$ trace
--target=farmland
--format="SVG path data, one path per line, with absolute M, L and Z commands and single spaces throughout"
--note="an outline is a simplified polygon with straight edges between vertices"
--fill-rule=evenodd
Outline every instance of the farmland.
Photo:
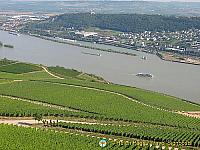
M 61 109 L 48 105 L 36 103 L 27 102 L 17 99 L 7 98 L 9 97 L 2 97 L 1 95 L 0 100 L 0 115 L 3 116 L 17 117 L 24 116 L 33 116 L 36 114 L 42 114 L 46 116 L 50 115 L 61 114 L 67 116 L 72 114 L 75 115 L 88 115 L 87 113 L 74 111 L 72 109 L 67 110 Z
M 98 133 L 114 135 L 121 135 L 125 137 L 140 138 L 140 139 L 156 141 L 163 142 L 171 141 L 172 142 L 178 142 L 180 141 L 186 144 L 196 146 L 200 146 L 200 141 L 199 143 L 200 137 L 200 132 L 196 130 L 190 130 L 186 131 L 183 129 L 172 128 L 164 127 L 155 128 L 155 126 L 131 125 L 127 125 L 123 126 L 110 124 L 110 125 L 95 124 L 95 125 L 82 124 L 64 123 L 61 122 L 56 125 L 59 126 L 63 128 L 74 129 L 84 131 L 94 132 Z
M 200 125 L 200 120 L 196 119 L 192 119 L 181 115 L 165 111 L 160 110 L 139 104 L 139 103 L 132 101 L 122 96 L 104 91 L 101 91 L 74 86 L 67 85 L 63 85 L 51 83 L 44 83 L 36 81 L 29 82 L 25 81 L 23 82 L 16 82 L 5 84 L 0 85 L 0 94 L 9 95 L 39 101 L 50 103 L 77 109 L 82 111 L 91 112 L 102 115 L 109 118 L 115 118 L 120 119 L 137 121 L 144 122 L 150 122 L 154 123 L 171 125 L 197 127 Z M 148 111 L 148 113 L 145 112 Z
M 12 73 L 17 74 L 30 72 L 37 71 L 41 71 L 41 68 L 36 66 L 37 65 L 28 64 L 20 63 L 16 63 L 14 64 L 5 66 L 5 65 L 0 67 L 0 71 L 3 72 Z M 16 69 L 17 68 L 19 69 Z
M 55 134 L 55 132 L 49 131 L 41 131 L 43 130 L 36 131 L 35 129 L 27 128 L 26 129 L 14 126 L 2 125 L 0 125 L 0 132 L 1 136 L 0 141 L 0 149 L 8 150 L 13 149 L 25 150 L 44 149 L 50 149 L 61 150 L 64 148 L 69 149 L 73 149 L 75 146 L 77 150 L 80 145 L 80 149 L 84 149 L 87 150 L 91 149 L 95 147 L 98 148 L 98 144 L 97 140 L 91 139 L 93 138 L 81 137 L 77 136 L 63 133 L 59 133 Z
M 188 102 L 171 96 L 136 88 L 109 83 L 101 78 L 96 76 L 70 69 L 66 69 L 62 67 L 50 67 L 7 60 L 0 60 L 0 116 L 8 118 L 13 117 L 23 118 L 24 117 L 33 117 L 37 114 L 41 114 L 44 120 L 52 117 L 66 120 L 72 117 L 76 120 L 85 120 L 85 124 L 58 123 L 57 126 L 49 127 L 55 130 L 70 130 L 70 132 L 84 131 L 84 132 L 104 135 L 124 138 L 141 140 L 145 140 L 151 142 L 191 142 L 190 146 L 195 147 L 199 147 L 200 129 L 200 119 L 186 116 L 179 113 L 181 112 L 194 111 L 200 111 L 200 105 Z M 57 145 L 56 149 L 62 149 L 63 146 L 69 145 L 69 138 L 73 139 L 74 145 L 68 148 L 78 147 L 80 143 L 86 141 L 83 145 L 83 149 L 99 149 L 98 143 L 99 139 L 79 136 L 74 136 L 62 133 L 56 133 L 51 131 L 41 130 L 37 131 L 28 128 L 25 130 L 19 127 L 4 125 L 0 125 L 0 133 L 10 134 L 14 135 L 8 138 L 7 149 L 17 149 L 16 145 L 22 149 L 33 149 L 39 146 L 43 149 L 48 149 L 48 147 Z M 35 143 L 34 148 L 29 141 L 26 145 L 22 145 L 24 139 L 30 132 L 29 140 L 32 141 L 33 136 L 38 136 L 38 141 L 34 141 Z M 101 125 L 97 124 L 89 125 L 87 123 L 92 121 L 106 124 L 110 123 L 114 125 Z M 16 142 L 16 144 L 9 144 L 16 136 L 20 136 L 21 140 Z M 106 148 L 125 149 L 124 147 L 118 147 L 113 143 Z M 139 148 L 135 144 L 126 148 Z M 44 128 L 43 124 L 38 124 L 39 128 Z M 52 135 L 54 142 L 49 139 Z M 1 143 L 6 143 L 2 138 Z M 44 143 L 45 139 L 50 142 Z M 44 140 L 39 140 L 42 137 Z M 5 146 L 0 144 L 0 147 Z

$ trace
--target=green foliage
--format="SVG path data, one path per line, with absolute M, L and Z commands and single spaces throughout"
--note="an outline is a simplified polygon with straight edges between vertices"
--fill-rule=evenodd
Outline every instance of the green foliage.
M 200 111 L 200 105 L 198 104 L 193 104 L 189 102 L 182 100 L 178 98 L 167 95 L 166 95 L 159 93 L 141 89 L 133 87 L 119 85 L 113 84 L 105 84 L 94 82 L 83 81 L 74 79 L 60 80 L 56 79 L 48 80 L 48 81 L 53 82 L 63 83 L 77 85 L 89 87 L 91 87 L 104 90 L 116 92 L 126 95 L 140 102 L 142 102 L 149 105 L 162 108 L 168 110 L 187 111 Z
M 59 76 L 64 77 L 75 77 L 79 75 L 80 74 L 82 74 L 76 70 L 72 69 L 66 69 L 63 67 L 55 66 L 57 67 L 48 67 L 48 70 L 53 73 Z
M 64 133 L 55 133 L 55 131 L 49 131 L 37 130 L 33 128 L 26 128 L 13 126 L 5 125 L 0 125 L 0 132 L 1 136 L 0 141 L 0 149 L 7 150 L 37 150 L 35 149 L 42 150 L 50 150 L 48 149 L 61 150 L 66 149 L 66 150 L 70 149 L 83 150 L 100 149 L 99 145 L 98 144 L 98 140 L 92 138 L 73 135 L 68 134 Z
M 65 110 L 59 110 L 59 109 L 46 106 L 38 105 L 40 104 L 35 104 L 14 99 L 0 97 L 0 115 L 3 116 L 11 116 L 9 115 L 16 116 L 34 116 L 35 114 L 40 115 L 53 115 L 62 114 L 67 116 L 74 115 L 80 116 L 81 115 L 88 115 L 87 113 L 83 112 L 73 112 Z
M 37 113 L 33 115 L 35 120 L 39 121 L 37 122 L 42 121 L 43 117 L 43 115 L 41 114 L 37 114 Z
M 16 61 L 9 60 L 5 58 L 3 59 L 1 59 L 0 62 L 0 66 L 7 65 L 8 65 L 15 62 Z
M 129 120 L 141 122 L 148 122 L 158 124 L 162 124 L 167 125 L 188 127 L 195 128 L 200 125 L 200 120 L 169 112 L 152 108 L 148 106 L 143 105 L 130 100 L 120 95 L 115 94 L 104 91 L 100 91 L 93 89 L 89 89 L 82 87 L 75 87 L 71 85 L 68 85 L 56 83 L 48 83 L 36 81 L 32 82 L 20 82 L 5 84 L 0 85 L 0 94 L 10 95 L 25 98 L 32 100 L 41 101 L 49 103 L 54 104 L 65 106 L 79 110 L 96 114 L 109 118 L 113 118 L 125 120 Z
M 42 22 L 34 24 L 29 25 L 31 26 L 27 26 L 22 30 L 30 30 L 28 31 L 41 29 L 44 30 L 48 29 L 55 30 L 60 30 L 64 27 L 65 28 L 73 27 L 76 29 L 80 29 L 92 27 L 97 27 L 101 29 L 107 29 L 125 32 L 133 32 L 154 31 L 173 31 L 189 29 L 194 28 L 200 29 L 200 19 L 197 17 L 185 17 L 165 16 L 157 15 L 135 14 L 98 14 L 92 15 L 88 13 L 77 13 L 73 14 L 64 14 L 51 18 L 47 21 Z
M 106 134 L 117 136 L 123 135 L 121 136 L 127 137 L 145 140 L 149 140 L 159 142 L 184 142 L 181 145 L 196 146 L 200 146 L 200 142 L 199 142 L 195 145 L 195 141 L 199 141 L 200 139 L 200 131 L 196 130 L 190 130 L 174 128 L 163 127 L 155 126 L 148 126 L 139 124 L 137 125 L 124 125 L 126 126 L 120 125 L 110 125 L 92 124 L 88 124 L 68 123 L 61 122 L 57 125 L 63 128 L 73 129 L 78 130 L 84 131 L 91 132 Z
M 62 132 L 56 132 L 53 130 L 46 130 L 31 128 L 27 128 L 16 126 L 6 125 L 2 125 L 1 123 L 0 128 L 0 136 L 1 134 L 0 143 L 0 149 L 7 150 L 39 150 L 64 150 L 62 149 L 69 150 L 102 150 L 102 148 L 99 145 L 100 139 L 99 139 L 95 137 L 93 138 L 86 135 L 79 135 Z M 107 141 L 107 146 L 103 148 L 104 150 L 111 149 L 116 149 L 120 150 L 129 149 L 140 149 L 147 150 L 149 149 L 149 145 L 145 146 L 140 146 L 140 142 L 132 143 L 132 145 L 127 145 L 123 144 L 123 145 L 113 141 Z
M 39 71 L 37 72 L 33 72 L 21 74 L 17 74 L 4 72 L 0 72 L 0 78 L 5 79 L 20 80 L 38 80 L 51 79 L 55 77 L 53 77 L 44 71 Z
M 0 69 L 1 72 L 13 73 L 18 74 L 31 72 L 36 71 L 40 71 L 43 69 L 37 66 L 32 64 L 20 63 L 16 63 L 11 65 L 5 66 L 1 66 Z

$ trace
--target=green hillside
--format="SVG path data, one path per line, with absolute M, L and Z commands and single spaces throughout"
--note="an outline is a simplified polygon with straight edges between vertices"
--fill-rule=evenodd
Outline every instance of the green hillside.
M 137 88 L 113 84 L 106 81 L 101 78 L 74 70 L 61 67 L 50 67 L 39 65 L 20 62 L 14 62 L 7 60 L 3 60 L 0 69 L 0 118 L 13 119 L 13 117 L 20 119 L 27 117 L 30 119 L 39 113 L 45 119 L 55 119 L 81 121 L 85 121 L 84 126 L 80 122 L 72 124 L 51 124 L 45 128 L 60 131 L 66 131 L 72 133 L 94 134 L 96 136 L 111 138 L 124 139 L 131 141 L 135 139 L 140 140 L 144 140 L 149 143 L 152 142 L 163 142 L 166 144 L 170 142 L 191 142 L 188 146 L 195 147 L 200 146 L 198 140 L 200 137 L 199 131 L 200 127 L 200 119 L 186 116 L 179 113 L 181 112 L 194 111 L 200 111 L 200 105 L 196 104 L 170 96 Z M 98 143 L 99 139 L 84 138 L 81 136 L 73 136 L 54 132 L 30 129 L 26 129 L 10 126 L 0 125 L 0 134 L 4 136 L 0 140 L 0 148 L 5 146 L 5 149 L 32 149 L 36 148 L 47 149 L 52 146 L 56 149 L 61 149 L 61 147 L 69 145 L 69 138 L 73 138 L 73 144 L 66 149 L 81 148 L 79 144 L 85 141 L 83 145 L 84 149 L 99 148 Z M 106 148 L 126 149 L 139 149 L 136 145 L 125 147 L 119 147 L 113 143 Z M 11 142 L 17 136 L 21 138 L 11 145 Z M 38 128 L 44 128 L 43 124 L 37 124 Z M 142 145 L 143 148 L 148 149 L 149 146 Z M 96 123 L 92 125 L 87 124 L 91 122 Z M 30 143 L 35 142 L 35 147 Z M 87 75 L 87 78 L 83 78 L 83 75 Z M 25 142 L 27 138 L 30 142 Z M 38 138 L 34 140 L 35 135 Z M 13 135 L 8 137 L 8 134 Z M 23 142 L 27 144 L 22 145 Z

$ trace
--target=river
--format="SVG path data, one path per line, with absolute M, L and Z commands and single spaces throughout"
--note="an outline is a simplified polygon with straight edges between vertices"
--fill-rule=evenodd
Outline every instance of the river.
M 195 102 L 200 104 L 200 66 L 185 64 L 176 63 L 164 61 L 160 59 L 154 55 L 141 52 L 134 51 L 138 56 L 130 56 L 119 54 L 110 53 L 82 48 L 65 44 L 57 43 L 33 37 L 26 35 L 14 36 L 16 35 L 11 35 L 4 31 L 0 31 L 0 39 L 3 43 L 8 44 L 14 45 L 14 49 L 6 48 L 0 48 L 0 58 L 5 58 L 22 61 L 41 64 L 48 65 L 48 66 L 55 65 L 63 66 L 67 68 L 72 68 L 89 73 L 92 73 L 102 77 L 107 80 L 119 84 L 127 85 L 141 88 L 159 92 L 171 95 Z M 140 72 L 145 72 L 153 74 L 155 76 L 151 79 L 147 79 L 135 76 Z M 108 46 L 93 44 L 91 45 L 105 48 L 109 48 L 126 51 L 126 49 L 118 48 L 112 46 Z M 100 53 L 101 57 L 93 55 L 82 54 L 82 52 Z M 141 57 L 146 56 L 148 60 L 142 60 Z

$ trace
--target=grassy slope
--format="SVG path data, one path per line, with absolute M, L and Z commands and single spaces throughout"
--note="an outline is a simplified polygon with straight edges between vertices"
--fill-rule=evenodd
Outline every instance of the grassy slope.
M 0 72 L 0 78 L 3 79 L 11 79 L 15 80 L 13 79 L 24 80 L 41 80 L 54 78 L 48 74 L 44 71 L 39 71 L 37 72 L 28 73 L 22 74 L 17 74 L 2 72 Z
M 167 95 L 162 94 L 154 92 L 141 89 L 132 87 L 123 86 L 111 84 L 112 85 L 103 84 L 96 82 L 97 83 L 89 82 L 86 81 L 86 82 L 73 79 L 68 79 L 67 78 L 66 83 L 75 84 L 92 87 L 109 90 L 112 91 L 118 92 L 129 96 L 142 102 L 146 104 L 152 105 L 158 107 L 159 107 L 170 110 L 185 111 L 200 111 L 200 105 L 198 106 L 184 101 L 178 98 Z M 51 70 L 49 70 L 55 72 L 62 75 L 62 72 L 66 72 L 64 73 L 67 74 L 68 70 L 63 68 L 62 67 L 62 71 L 58 72 L 54 71 L 55 68 Z M 69 71 L 69 76 L 72 77 L 73 77 L 70 72 Z M 84 79 L 84 78 L 85 77 L 81 78 Z
M 67 69 L 63 67 L 55 66 L 57 67 L 48 67 L 48 70 L 52 73 L 60 77 L 65 78 L 76 78 L 82 80 L 92 81 L 96 81 L 99 82 L 97 81 L 105 82 L 103 78 L 96 76 L 92 74 L 83 73 L 73 69 Z
M 125 137 L 139 138 L 145 140 L 145 139 L 149 139 L 159 141 L 169 140 L 172 141 L 183 141 L 192 142 L 188 144 L 190 145 L 193 144 L 193 146 L 196 141 L 197 143 L 199 138 L 200 139 L 200 131 L 194 130 L 189 130 L 173 128 L 165 127 L 159 127 L 143 125 L 122 126 L 116 125 L 110 125 L 92 124 L 90 125 L 86 124 L 82 124 L 64 123 L 62 122 L 57 125 L 63 128 L 82 130 L 92 132 L 108 134 L 114 135 L 121 134 Z M 159 139 L 157 138 L 158 136 L 159 134 Z M 199 143 L 198 143 L 200 146 L 200 140 Z M 188 136 L 183 136 L 186 135 Z
M 104 84 L 96 82 L 91 82 L 74 79 L 70 79 L 64 80 L 52 79 L 54 80 L 47 80 L 53 82 L 57 82 L 69 84 L 80 85 L 84 86 L 93 87 L 100 89 L 104 89 L 110 91 L 118 92 L 133 98 L 146 104 L 148 104 L 154 106 L 163 108 L 168 110 L 187 111 L 200 111 L 200 105 L 196 104 L 195 105 L 188 102 L 186 102 L 178 98 L 163 94 L 145 90 L 137 88 L 125 86 L 118 85 L 112 84 Z
M 136 88 L 117 85 L 111 84 L 109 85 L 96 82 L 91 82 L 89 81 L 94 81 L 92 77 L 87 77 L 89 78 L 84 79 L 84 74 L 83 77 L 77 75 L 80 75 L 80 72 L 73 70 L 66 69 L 61 67 L 50 67 L 48 68 L 52 73 L 56 73 L 59 76 L 63 76 L 67 79 L 65 80 L 60 80 L 54 79 L 53 82 L 61 82 L 86 86 L 104 89 L 121 93 L 129 96 L 132 97 L 137 100 L 153 106 L 160 107 L 165 109 L 181 111 L 198 111 L 200 110 L 200 106 L 190 104 L 190 103 L 185 102 L 180 99 L 166 95 L 154 92 L 144 90 Z M 42 80 L 50 78 L 54 78 L 46 73 L 46 72 L 43 71 L 39 72 L 24 74 L 16 74 L 10 73 L 0 72 L 0 78 L 5 78 L 20 79 L 27 80 L 31 79 L 33 80 L 37 80 L 41 79 Z M 17 69 L 21 66 L 20 65 L 19 64 L 13 65 L 2 67 L 5 69 L 3 70 L 14 72 L 9 69 L 19 70 Z M 33 69 L 31 68 L 41 69 L 36 66 L 28 64 L 23 64 L 22 66 L 27 66 L 24 68 L 28 68 L 30 66 L 31 69 L 27 69 L 26 72 L 29 70 L 33 71 Z M 82 78 L 79 80 L 77 79 Z M 1 66 L 0 69 L 1 71 Z
M 16 62 L 14 61 L 5 59 L 1 59 L 0 62 L 0 66 L 2 66 L 10 64 Z
M 36 104 L 28 103 L 30 102 L 25 102 L 17 100 L 12 100 L 14 99 L 0 97 L 0 114 L 15 114 L 13 115 L 20 114 L 31 114 L 29 115 L 38 114 L 85 114 L 87 113 L 79 112 L 81 113 L 73 112 L 65 110 L 60 110 L 55 108 L 47 107 L 49 106 L 44 106 Z
M 31 72 L 36 71 L 41 71 L 42 69 L 42 68 L 35 65 L 22 63 L 18 63 L 14 64 L 5 66 L 0 66 L 0 71 L 3 72 L 18 74 Z
M 64 77 L 75 77 L 81 74 L 81 73 L 75 70 L 71 69 L 65 69 L 64 67 L 60 67 L 56 66 L 57 67 L 48 67 L 48 70 L 53 73 L 59 76 Z
M 200 110 L 199 106 L 188 103 L 176 98 L 169 96 L 136 88 L 110 84 L 104 84 L 97 82 L 91 82 L 87 79 L 78 80 L 77 75 L 70 71 L 62 68 L 60 74 L 65 73 L 65 80 L 51 79 L 53 77 L 42 71 L 33 73 L 17 74 L 16 73 L 35 70 L 33 68 L 39 69 L 35 65 L 31 65 L 28 69 L 29 64 L 23 65 L 21 66 L 27 66 L 22 69 L 18 69 L 19 65 L 7 65 L 8 69 L 3 67 L 7 71 L 12 73 L 0 72 L 0 78 L 8 78 L 12 80 L 1 79 L 0 83 L 11 81 L 15 79 L 25 80 L 22 82 L 17 82 L 4 84 L 0 84 L 0 93 L 5 94 L 34 99 L 35 100 L 43 101 L 84 110 L 99 113 L 99 115 L 111 118 L 118 118 L 129 119 L 134 121 L 138 121 L 179 126 L 186 127 L 199 128 L 200 124 L 200 120 L 183 116 L 182 115 L 174 114 L 160 110 L 155 109 L 136 103 L 118 95 L 109 93 L 75 87 L 70 87 L 65 85 L 43 82 L 46 80 L 53 82 L 86 86 L 118 92 L 126 95 L 144 103 L 172 110 L 182 110 L 186 111 L 193 110 Z M 43 136 L 37 135 L 38 139 L 42 138 L 46 140 L 38 140 L 42 143 L 40 145 L 37 140 L 35 142 L 37 146 L 33 147 L 33 141 L 28 130 L 18 133 L 15 129 L 0 125 L 0 134 L 4 136 L 0 141 L 0 148 L 9 149 L 35 149 L 39 145 L 40 149 L 45 149 L 57 145 L 56 149 L 62 149 L 65 144 L 68 145 L 67 143 L 62 143 L 70 140 L 66 139 L 63 139 L 52 133 L 51 138 L 58 137 L 53 141 L 59 141 L 59 143 L 49 142 L 48 132 L 41 131 Z M 82 113 L 69 112 L 55 109 L 25 102 L 16 101 L 6 98 L 0 98 L 0 113 L 54 113 L 88 115 L 87 113 Z M 78 148 L 80 147 L 79 142 L 86 139 L 78 139 L 78 142 L 74 138 L 73 141 L 74 145 L 68 149 Z M 94 139 L 86 145 L 86 149 L 90 147 L 98 146 Z M 29 134 L 28 138 L 32 142 L 26 142 L 22 140 Z M 16 136 L 21 138 L 15 141 L 16 144 L 9 142 L 15 140 Z M 148 133 L 149 129 L 148 126 L 145 133 L 141 132 L 143 136 Z M 15 136 L 7 137 L 3 134 L 10 134 Z M 130 130 L 127 128 L 123 128 L 123 132 Z M 13 68 L 18 71 L 12 71 Z M 28 80 L 39 80 L 37 81 L 30 81 Z M 36 134 L 32 130 L 31 133 Z M 154 127 L 152 130 L 156 130 Z M 92 146 L 89 144 L 93 143 Z M 23 145 L 22 143 L 27 143 Z
M 151 108 L 147 106 L 142 105 L 127 99 L 121 96 L 109 93 L 86 89 L 78 87 L 71 87 L 64 85 L 54 84 L 50 83 L 34 82 L 29 82 L 18 82 L 7 84 L 0 85 L 0 94 L 4 94 L 22 97 L 25 98 L 29 98 L 34 100 L 43 101 L 55 104 L 61 105 L 78 109 L 86 111 L 93 112 L 103 115 L 110 118 L 112 117 L 117 118 L 130 119 L 130 120 L 146 122 L 159 123 L 171 125 L 175 125 L 186 126 L 189 124 L 190 127 L 200 126 L 200 120 L 187 117 L 180 115 Z
M 86 150 L 97 149 L 101 149 L 98 145 L 98 140 L 89 137 L 85 137 L 73 135 L 62 133 L 56 133 L 52 131 L 44 131 L 40 130 L 36 131 L 35 129 L 12 126 L 6 125 L 0 125 L 0 132 L 1 136 L 0 141 L 0 149 L 9 150 L 38 150 L 48 150 L 52 149 L 56 150 L 71 149 L 82 150 L 82 149 Z

